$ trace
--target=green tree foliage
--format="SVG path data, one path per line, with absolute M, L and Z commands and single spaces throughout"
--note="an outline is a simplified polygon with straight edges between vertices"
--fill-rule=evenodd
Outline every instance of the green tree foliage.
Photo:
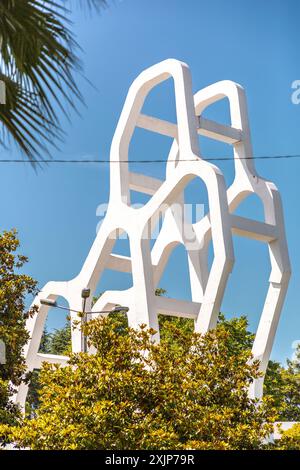
M 52 333 L 48 334 L 47 349 L 47 354 L 68 355 L 71 353 L 71 328 L 70 323 L 68 320 L 64 327 L 60 329 L 55 329 Z
M 286 384 L 285 395 L 285 403 L 284 416 L 286 421 L 300 421 L 300 346 L 299 344 L 295 353 L 295 359 L 291 361 L 289 360 L 287 361 L 288 367 L 283 372 L 283 379 Z
M 81 70 L 80 62 L 76 54 L 78 47 L 70 27 L 69 8 L 74 2 L 47 0 L 0 0 L 0 79 L 6 84 L 6 104 L 0 107 L 0 145 L 6 145 L 7 137 L 11 137 L 25 155 L 34 163 L 37 156 L 42 158 L 47 149 L 46 144 L 53 144 L 62 137 L 58 110 L 66 114 L 66 110 L 76 107 L 75 102 L 83 99 L 75 81 L 75 72 Z M 107 3 L 103 0 L 85 0 L 79 3 L 88 7 L 97 9 Z
M 36 293 L 36 282 L 30 277 L 20 272 L 27 260 L 25 256 L 18 254 L 19 242 L 16 231 L 5 231 L 0 234 L 0 338 L 4 343 L 6 347 L 6 362 L 0 365 L 0 423 L 12 423 L 18 418 L 18 408 L 12 404 L 11 398 L 16 388 L 23 380 L 28 380 L 25 376 L 25 362 L 22 356 L 22 349 L 26 343 L 29 337 L 25 327 L 26 316 L 24 315 L 25 307 L 25 300 L 28 295 L 32 295 Z M 34 312 L 28 312 L 28 315 Z
M 287 360 L 287 367 L 284 367 L 279 363 L 275 361 L 269 361 L 264 383 L 264 394 L 272 398 L 278 413 L 278 420 L 283 421 L 300 421 L 300 347 L 299 345 L 293 361 Z M 231 332 L 232 342 L 232 346 L 237 351 L 251 348 L 255 336 L 248 329 L 248 321 L 246 316 L 235 318 L 228 320 L 220 313 L 219 319 L 219 323 L 223 325 L 227 331 Z
M 277 450 L 300 450 L 300 423 L 296 423 L 293 427 L 286 431 L 282 433 L 281 439 L 276 442 L 275 443 L 273 447 Z
M 276 361 L 270 361 L 268 367 L 264 384 L 264 393 L 273 399 L 276 408 L 278 413 L 278 420 L 283 421 L 300 421 L 300 378 L 299 374 L 300 366 L 300 346 L 298 346 L 295 360 L 291 361 L 287 361 L 288 366 L 285 368 Z M 251 349 L 254 338 L 254 334 L 249 330 L 247 317 L 243 316 L 226 319 L 224 315 L 220 313 L 218 321 L 218 324 L 223 326 L 230 334 L 231 340 L 231 348 L 237 354 L 245 349 Z M 159 315 L 159 320 L 161 340 L 169 343 L 170 347 L 177 347 L 177 337 L 182 333 L 189 335 L 193 334 L 194 324 L 193 320 L 184 318 L 161 315 Z M 48 347 L 41 347 L 41 352 L 56 354 L 69 354 L 71 347 L 70 339 L 71 333 L 71 328 L 69 323 L 61 330 L 57 330 L 51 334 L 46 334 L 44 340 Z M 28 400 L 31 402 L 31 408 L 36 409 L 38 405 L 38 374 L 36 370 L 33 377 Z M 127 316 L 126 313 L 118 312 L 109 315 L 112 320 L 116 322 L 120 331 L 126 330 L 128 326 Z M 166 294 L 166 290 L 162 288 L 157 288 L 155 294 L 159 296 Z M 99 298 L 95 297 L 94 302 Z
M 279 414 L 279 419 L 282 419 L 284 396 L 284 392 L 285 384 L 283 376 L 284 370 L 283 366 L 279 363 L 275 361 L 269 361 L 267 370 L 264 381 L 264 394 L 272 396 L 275 405 L 278 410 Z
M 66 324 L 62 329 L 55 329 L 52 333 L 48 333 L 46 329 L 44 330 L 42 338 L 39 352 L 47 354 L 64 355 L 69 355 L 71 352 L 71 328 L 70 323 L 68 320 Z M 37 409 L 39 405 L 39 391 L 40 387 L 39 378 L 39 370 L 34 370 L 31 374 L 26 406 L 26 413 L 30 416 L 34 416 Z
M 294 361 L 287 360 L 287 367 L 284 367 L 279 363 L 275 361 L 269 361 L 264 383 L 264 394 L 272 398 L 278 413 L 278 420 L 283 421 L 300 421 L 300 344 L 296 351 Z M 227 331 L 231 332 L 232 344 L 237 351 L 251 348 L 255 336 L 248 330 L 248 321 L 246 315 L 239 318 L 233 318 L 227 321 L 224 315 L 220 314 L 219 319 L 219 323 L 223 325 Z
M 265 382 L 265 393 L 273 397 L 276 405 L 279 411 L 279 419 L 282 421 L 300 421 L 300 347 L 298 346 L 296 353 L 296 357 L 293 361 L 288 360 L 286 369 L 278 363 L 270 361 L 267 372 Z
M 251 381 L 258 376 L 258 364 L 250 363 L 250 351 L 231 346 L 234 334 L 221 325 L 215 330 L 203 335 L 193 334 L 179 328 L 176 334 L 176 347 L 171 347 L 168 340 L 155 345 L 151 338 L 151 332 L 142 327 L 139 332 L 125 327 L 109 317 L 105 319 L 96 319 L 83 326 L 90 343 L 98 350 L 93 356 L 85 353 L 72 354 L 68 366 L 63 368 L 47 364 L 42 367 L 41 376 L 40 406 L 34 419 L 28 420 L 16 427 L 2 426 L 1 431 L 3 436 L 14 441 L 20 446 L 35 449 L 256 449 L 262 447 L 262 441 L 270 433 L 275 417 L 268 397 L 259 405 L 248 397 L 248 388 Z
M 287 360 L 287 367 L 284 367 L 279 363 L 275 361 L 269 361 L 264 383 L 264 394 L 272 398 L 278 413 L 278 420 L 283 421 L 300 421 L 300 344 L 296 351 L 294 361 Z M 245 349 L 251 349 L 255 335 L 248 329 L 248 321 L 246 316 L 234 317 L 228 320 L 224 315 L 220 313 L 218 323 L 224 327 L 231 334 L 231 349 L 237 353 Z M 162 316 L 160 314 L 159 319 L 162 340 L 167 338 L 170 342 L 176 343 L 176 331 L 181 328 L 187 333 L 193 331 L 193 321 L 188 319 Z M 163 328 L 168 323 L 168 328 Z

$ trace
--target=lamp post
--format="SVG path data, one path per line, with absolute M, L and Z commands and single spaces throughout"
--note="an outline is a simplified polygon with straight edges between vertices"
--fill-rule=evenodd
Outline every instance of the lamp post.
M 112 310 L 94 311 L 86 311 L 86 302 L 90 295 L 90 289 L 86 288 L 82 289 L 81 296 L 83 300 L 82 317 L 82 322 L 85 323 L 87 322 L 87 316 L 97 314 L 105 314 L 121 312 L 128 312 L 130 308 L 123 306 L 115 306 Z M 71 309 L 58 304 L 55 300 L 47 299 L 41 299 L 40 302 L 43 305 L 49 306 L 49 307 L 62 309 L 71 312 L 79 313 L 78 310 Z M 83 352 L 87 352 L 87 339 L 85 335 L 82 335 L 82 348 Z
M 86 306 L 86 302 L 87 300 L 90 296 L 90 289 L 88 288 L 83 288 L 81 292 L 81 297 L 83 300 L 82 320 L 82 325 L 84 325 L 87 321 L 87 315 L 85 311 Z M 86 335 L 85 335 L 82 330 L 82 348 L 83 352 L 87 352 L 87 339 Z

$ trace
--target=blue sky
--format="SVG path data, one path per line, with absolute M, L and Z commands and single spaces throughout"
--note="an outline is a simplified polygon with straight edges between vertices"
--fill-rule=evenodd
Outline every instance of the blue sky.
M 298 57 L 300 4 L 297 0 L 209 0 L 128 0 L 116 1 L 100 15 L 89 15 L 78 10 L 73 14 L 74 30 L 83 51 L 82 57 L 85 75 L 96 87 L 91 87 L 84 79 L 78 78 L 87 106 L 81 108 L 81 118 L 73 113 L 69 124 L 62 116 L 62 123 L 67 133 L 60 152 L 52 151 L 53 158 L 75 159 L 94 158 L 107 159 L 114 130 L 129 86 L 138 73 L 148 66 L 171 57 L 187 62 L 192 72 L 194 91 L 216 81 L 230 79 L 243 84 L 247 93 L 254 155 L 300 154 L 300 107 L 291 102 L 292 82 L 300 78 L 300 70 Z M 1 164 L 0 195 L 1 230 L 16 227 L 19 232 L 23 251 L 31 258 L 26 271 L 37 279 L 41 287 L 49 280 L 71 279 L 79 271 L 95 236 L 97 223 L 96 207 L 108 199 L 109 165 L 69 165 L 51 164 L 35 173 L 27 164 Z M 282 194 L 293 274 L 272 354 L 272 358 L 283 361 L 292 355 L 292 342 L 300 338 L 299 292 L 300 270 L 299 227 L 300 222 L 298 174 L 300 170 L 300 159 L 286 160 L 256 161 L 257 170 L 264 177 L 275 182 Z M 267 288 L 269 265 L 267 247 L 256 242 L 235 238 L 236 262 L 221 309 L 227 316 L 247 314 L 252 329 L 256 328 Z M 180 298 L 189 298 L 185 252 L 180 247 L 174 253 L 160 285 L 168 290 L 168 295 Z M 166 140 L 143 141 L 143 135 L 137 135 L 130 150 L 130 159 L 165 158 L 170 141 Z M 145 110 L 165 118 L 174 118 L 174 105 L 171 87 L 167 84 L 151 95 Z M 129 278 L 107 272 L 98 290 L 127 287 Z M 231 155 L 230 148 L 224 145 L 202 142 L 203 156 Z M 133 163 L 131 168 L 158 176 L 163 176 L 163 165 L 141 165 Z M 252 216 L 261 217 L 261 206 L 251 199 L 240 212 Z M 223 121 L 229 117 L 224 104 L 211 109 L 209 117 Z M 60 327 L 65 322 L 61 312 L 51 311 L 48 328 Z M 233 162 L 219 164 L 229 184 L 233 177 Z M 187 193 L 190 199 L 204 195 L 203 190 L 192 183 Z M 18 153 L 13 149 L 9 152 L 1 150 L 0 158 L 19 158 Z

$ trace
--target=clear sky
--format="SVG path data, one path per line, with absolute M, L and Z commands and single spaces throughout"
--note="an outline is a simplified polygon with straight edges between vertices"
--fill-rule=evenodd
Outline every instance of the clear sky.
M 299 55 L 299 21 L 300 5 L 298 0 L 150 0 L 116 0 L 100 15 L 84 14 L 78 10 L 73 14 L 74 30 L 83 51 L 82 58 L 86 77 L 95 85 L 94 89 L 86 80 L 78 79 L 86 101 L 86 107 L 81 107 L 81 118 L 73 113 L 69 124 L 62 116 L 62 122 L 67 134 L 60 152 L 51 152 L 54 158 L 74 159 L 87 158 L 107 159 L 114 130 L 130 83 L 144 68 L 167 58 L 177 58 L 187 63 L 192 71 L 194 91 L 216 81 L 230 79 L 243 85 L 247 91 L 254 155 L 300 154 L 300 107 L 291 102 L 292 82 L 300 78 Z M 31 259 L 26 271 L 37 279 L 41 287 L 49 280 L 71 279 L 80 269 L 94 238 L 99 219 L 96 214 L 96 207 L 108 199 L 108 165 L 69 165 L 51 164 L 36 172 L 27 164 L 0 164 L 0 230 L 16 227 L 19 232 L 23 250 Z M 299 292 L 300 268 L 299 231 L 300 213 L 298 202 L 300 195 L 299 173 L 300 159 L 286 160 L 256 161 L 257 170 L 262 176 L 275 182 L 282 194 L 293 274 L 272 354 L 272 358 L 283 361 L 292 355 L 292 342 L 300 338 Z M 267 289 L 269 266 L 267 246 L 257 242 L 235 238 L 236 263 L 221 310 L 228 316 L 247 314 L 252 330 L 256 328 Z M 168 290 L 168 295 L 180 298 L 189 298 L 185 252 L 180 247 L 174 253 L 160 285 Z M 130 159 L 156 159 L 165 157 L 170 141 L 142 141 L 143 136 L 137 135 L 130 150 Z M 174 105 L 170 87 L 164 86 L 152 96 L 146 108 L 156 115 L 172 119 Z M 127 288 L 128 277 L 106 272 L 98 291 L 110 288 Z M 229 146 L 203 142 L 202 149 L 204 156 L 231 155 Z M 261 218 L 261 208 L 257 202 L 249 200 L 239 212 Z M 52 311 L 48 323 L 49 329 L 65 324 L 61 311 Z M 196 185 L 191 184 L 187 196 L 206 203 L 203 191 Z M 224 106 L 218 106 L 208 115 L 223 122 L 228 116 Z M 220 164 L 228 184 L 234 177 L 232 161 Z M 144 169 L 149 174 L 163 176 L 163 165 L 149 165 Z M 19 158 L 15 149 L 8 152 L 1 150 L 0 158 Z M 132 168 L 141 172 L 142 166 L 132 163 Z

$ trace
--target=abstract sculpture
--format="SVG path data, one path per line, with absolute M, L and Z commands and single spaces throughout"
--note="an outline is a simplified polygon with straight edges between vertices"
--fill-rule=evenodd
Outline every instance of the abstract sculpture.
M 255 170 L 252 153 L 245 95 L 242 86 L 230 81 L 221 81 L 201 90 L 193 96 L 190 72 L 187 65 L 176 60 L 170 59 L 153 66 L 141 73 L 131 85 L 113 138 L 110 157 L 114 162 L 113 169 L 110 173 L 110 195 L 107 213 L 85 262 L 78 276 L 68 282 L 48 282 L 35 300 L 39 310 L 28 322 L 27 327 L 32 337 L 25 349 L 28 370 L 39 368 L 43 361 L 62 364 L 67 363 L 68 357 L 47 355 L 38 353 L 41 338 L 49 307 L 40 303 L 41 298 L 55 299 L 60 295 L 68 301 L 71 310 L 82 311 L 81 289 L 87 287 L 94 292 L 103 272 L 107 268 L 132 273 L 133 285 L 130 289 L 119 291 L 106 291 L 93 306 L 89 304 L 87 309 L 94 311 L 111 310 L 117 304 L 129 307 L 128 316 L 129 325 L 136 328 L 143 323 L 157 331 L 156 337 L 159 341 L 158 313 L 195 319 L 195 331 L 205 332 L 216 325 L 228 277 L 234 265 L 233 234 L 254 239 L 268 243 L 271 265 L 268 291 L 253 346 L 253 356 L 260 361 L 262 373 L 266 370 L 276 330 L 290 275 L 290 266 L 280 196 L 274 184 L 260 177 Z M 174 138 L 166 165 L 165 181 L 129 171 L 127 162 L 130 141 L 136 126 Z M 172 250 L 180 243 L 186 247 L 188 257 L 192 298 L 190 302 L 155 296 L 155 291 Z M 174 82 L 177 124 L 141 114 L 143 103 L 151 89 L 171 77 Z M 233 183 L 227 190 L 222 173 L 216 166 L 201 158 L 198 141 L 199 134 L 233 145 L 234 152 L 235 178 Z M 174 209 L 173 204 L 184 206 L 184 188 L 195 177 L 201 178 L 208 192 L 209 212 L 202 219 L 187 227 Z M 254 192 L 263 202 L 265 222 L 262 222 L 234 215 L 235 210 L 244 199 Z M 201 117 L 203 112 L 210 104 L 227 97 L 230 107 L 231 127 Z M 127 232 L 130 245 L 131 257 L 117 255 L 112 252 L 116 239 L 116 233 Z M 151 199 L 141 208 L 132 207 L 130 201 L 130 189 L 150 195 Z M 149 234 L 163 211 L 164 217 L 161 230 L 151 251 Z M 72 348 L 74 352 L 82 351 L 82 339 L 80 331 L 73 329 L 72 334 Z M 26 398 L 27 387 L 22 384 L 15 399 L 23 406 Z M 253 383 L 252 396 L 261 397 L 263 378 Z M 208 267 L 208 248 L 211 240 L 213 245 L 214 258 L 210 271 Z M 193 234 L 193 243 L 185 239 L 187 232 Z M 78 318 L 75 313 L 71 313 L 71 322 Z

